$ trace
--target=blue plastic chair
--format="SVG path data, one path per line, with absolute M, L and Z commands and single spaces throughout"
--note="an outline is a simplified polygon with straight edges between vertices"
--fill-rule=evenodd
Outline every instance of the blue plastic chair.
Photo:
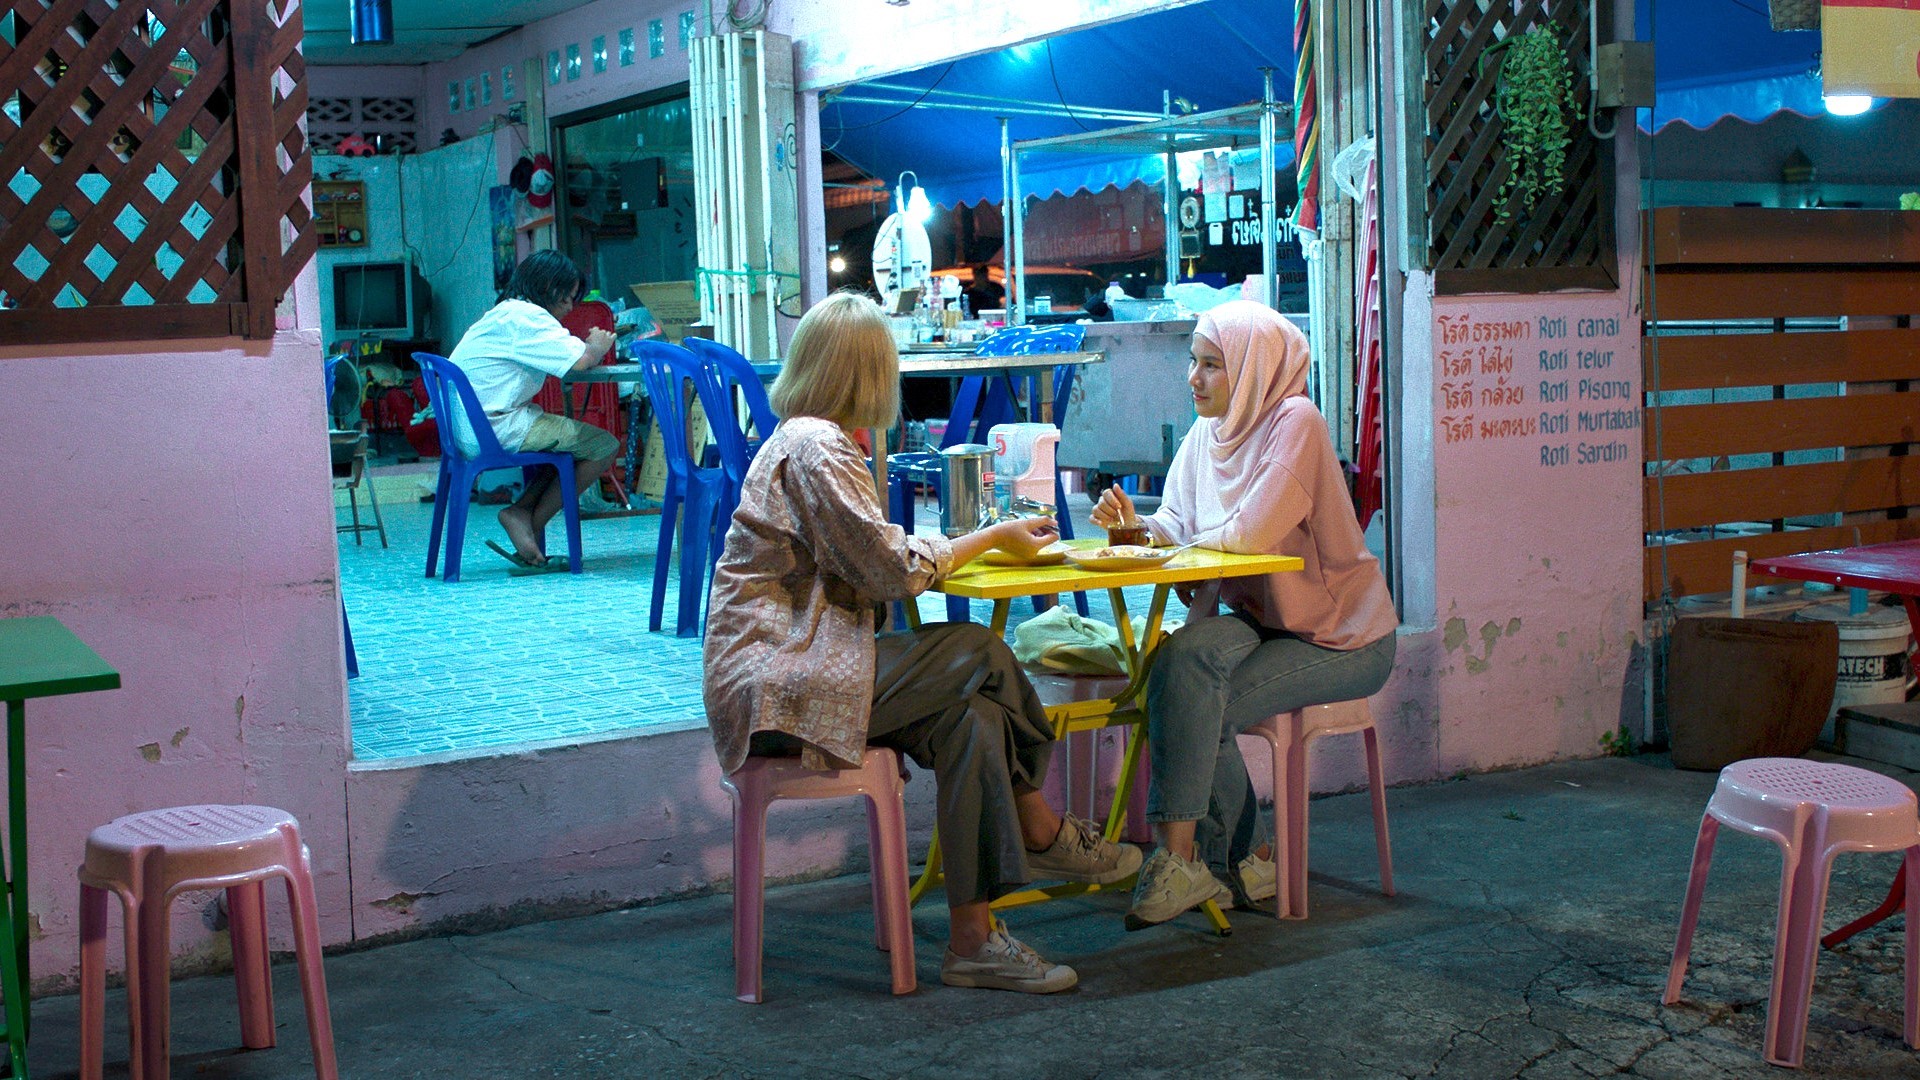
M 938 449 L 970 443 L 984 443 L 993 424 L 1010 422 L 1016 414 L 1003 379 L 985 376 L 967 376 L 960 379 L 945 432 L 939 442 Z M 888 517 L 911 535 L 915 530 L 915 493 L 919 486 L 931 487 L 937 499 L 943 499 L 944 464 L 938 452 L 908 452 L 888 456 Z M 970 610 L 968 599 L 949 596 L 946 601 L 949 621 L 968 621 Z
M 570 572 L 581 573 L 580 521 L 572 454 L 553 452 L 506 452 L 500 445 L 465 374 L 445 357 L 418 351 L 412 355 L 421 369 L 435 418 L 442 452 L 427 554 L 426 577 L 434 576 L 444 524 L 446 540 L 445 582 L 458 582 L 464 534 L 475 479 L 488 470 L 517 467 L 525 469 L 530 480 L 534 469 L 544 465 L 557 469 L 568 540 Z M 454 434 L 455 401 L 464 412 L 480 450 L 470 457 L 460 448 Z
M 692 380 L 698 399 L 709 416 L 727 416 L 727 399 L 716 377 L 699 358 L 685 348 L 658 342 L 642 342 L 634 347 L 665 448 L 667 475 L 663 493 L 648 629 L 660 631 L 675 528 L 679 529 L 681 549 L 676 637 L 699 635 L 708 571 L 718 558 L 726 527 L 720 513 L 729 503 L 729 487 L 736 491 L 745 471 L 745 445 L 736 428 L 723 421 L 710 424 L 721 453 L 721 466 L 706 467 L 696 464 L 687 445 L 688 415 L 683 381 Z
M 766 387 L 748 359 L 730 347 L 711 340 L 689 336 L 683 341 L 684 346 L 716 370 L 721 387 L 729 392 L 737 389 L 745 399 L 752 425 L 757 437 L 746 444 L 749 452 L 756 450 L 759 444 L 771 435 L 779 420 L 770 403 Z
M 992 426 L 1016 421 L 1018 412 L 1010 390 L 1011 380 L 995 376 L 962 377 L 939 449 L 966 443 L 986 444 Z M 939 453 L 908 453 L 889 457 L 889 512 L 892 519 L 911 533 L 914 527 L 913 494 L 916 485 L 930 486 L 940 498 L 943 471 Z M 1011 356 L 1078 351 L 1084 341 L 1084 328 L 1078 325 L 1012 327 L 1000 331 L 979 343 L 976 356 Z M 1051 422 L 1060 427 L 1075 371 L 1073 364 L 1054 366 L 1054 404 Z M 948 597 L 948 619 L 961 622 L 969 617 L 969 604 L 964 598 Z M 1071 521 L 1064 513 L 1058 516 L 1063 539 L 1074 539 Z M 1056 467 L 1056 507 L 1065 507 L 1064 486 Z M 1084 617 L 1089 611 L 1084 593 L 1074 593 L 1076 608 Z M 1037 612 L 1051 605 L 1051 598 L 1035 597 L 1034 606 Z M 1029 377 L 1029 400 L 1036 401 L 1037 375 Z

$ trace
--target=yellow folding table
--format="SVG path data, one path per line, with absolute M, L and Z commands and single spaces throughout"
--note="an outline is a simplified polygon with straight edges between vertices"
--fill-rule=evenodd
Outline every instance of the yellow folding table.
M 1170 593 L 1174 585 L 1216 583 L 1223 579 L 1302 570 L 1303 562 L 1298 557 L 1238 554 L 1193 548 L 1158 566 L 1094 572 L 1069 563 L 1043 567 L 1003 567 L 976 561 L 959 568 L 933 588 L 948 595 L 993 601 L 990 629 L 1004 636 L 1012 601 L 1017 598 L 1107 588 L 1129 671 L 1127 687 L 1115 697 L 1048 703 L 1047 710 L 1057 740 L 1073 733 L 1111 727 L 1129 727 L 1122 768 L 1103 832 L 1107 840 L 1117 840 L 1124 828 L 1127 805 L 1146 741 L 1144 685 Z M 1101 891 L 1133 888 L 1134 877 L 1110 884 L 1066 883 L 1025 889 L 997 898 L 992 907 L 1002 909 Z M 1153 585 L 1141 648 L 1137 648 L 1123 588 Z M 926 869 L 912 887 L 910 902 L 916 902 L 943 880 L 938 832 L 929 848 Z M 1219 934 L 1230 934 L 1230 926 L 1216 904 L 1209 902 L 1202 910 Z M 1104 546 L 1097 540 L 1068 541 L 1070 547 L 1086 550 Z

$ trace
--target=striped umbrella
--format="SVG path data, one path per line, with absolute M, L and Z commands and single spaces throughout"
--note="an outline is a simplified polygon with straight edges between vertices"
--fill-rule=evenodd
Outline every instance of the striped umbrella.
M 1294 217 L 1297 226 L 1308 230 L 1317 229 L 1319 195 L 1317 82 L 1314 74 L 1316 45 L 1313 27 L 1311 0 L 1295 0 L 1294 40 L 1296 64 L 1294 95 L 1296 126 L 1294 135 L 1298 196 Z

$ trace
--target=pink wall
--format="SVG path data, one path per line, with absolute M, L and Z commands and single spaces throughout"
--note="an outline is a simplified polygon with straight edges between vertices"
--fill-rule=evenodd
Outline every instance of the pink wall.
M 732 811 L 707 731 L 699 729 L 391 768 L 357 767 L 349 775 L 356 938 L 373 939 L 459 919 L 510 919 L 596 910 L 632 900 L 709 892 L 731 880 Z M 825 874 L 867 861 L 864 799 L 777 803 L 768 820 L 767 873 L 770 880 Z M 932 778 L 921 774 L 908 788 L 909 824 L 921 845 L 931 829 Z
M 214 340 L 60 350 L 0 347 L 0 459 L 8 463 L 8 511 L 0 517 L 0 549 L 8 552 L 8 570 L 0 580 L 0 616 L 55 615 L 122 673 L 122 690 L 29 702 L 30 890 L 34 970 L 44 979 L 62 977 L 76 966 L 75 875 L 88 829 L 130 811 L 197 802 L 257 802 L 284 807 L 302 819 L 313 851 L 326 938 L 342 941 L 349 933 L 344 784 L 347 736 L 331 494 L 323 445 L 317 333 L 287 330 L 269 344 Z M 210 897 L 182 904 L 175 913 L 176 947 L 197 950 L 209 942 L 204 920 L 193 912 Z
M 319 874 L 326 941 L 413 933 L 451 919 L 522 918 L 712 888 L 725 881 L 731 832 L 705 732 L 645 736 L 488 758 L 349 771 L 332 513 L 320 455 L 319 341 L 313 330 L 286 331 L 270 346 L 218 341 L 91 349 L 0 348 L 0 455 L 15 477 L 0 534 L 11 568 L 0 584 L 0 615 L 56 613 L 123 671 L 125 689 L 29 706 L 35 970 L 56 981 L 74 970 L 73 875 L 86 829 L 127 810 L 196 801 L 263 801 L 291 809 L 306 823 Z M 1639 621 L 1638 460 L 1541 465 L 1539 431 L 1444 443 L 1443 325 L 1469 313 L 1488 323 L 1556 318 L 1632 317 L 1622 294 L 1433 299 L 1426 275 L 1411 274 L 1406 295 L 1399 457 L 1410 614 L 1394 679 L 1375 702 L 1393 780 L 1597 753 L 1597 739 L 1639 695 L 1628 664 Z M 907 19 L 912 43 L 839 24 L 834 2 L 775 4 L 815 80 L 847 81 L 1175 4 L 1117 0 L 995 7 L 957 24 L 936 5 L 876 6 L 874 18 Z M 446 127 L 445 82 L 565 45 L 636 26 L 642 59 L 556 89 L 548 112 L 563 113 L 685 79 L 687 62 L 674 37 L 676 12 L 658 4 L 621 8 L 604 0 L 426 70 L 427 130 Z M 773 875 L 821 873 L 863 859 L 858 803 L 777 811 Z M 1314 756 L 1316 787 L 1350 787 L 1361 775 L 1346 739 Z M 177 949 L 212 954 L 220 942 L 185 908 L 176 917 Z M 284 325 L 313 327 L 317 293 L 309 270 Z M 644 27 L 650 11 L 669 20 L 668 56 L 647 60 Z M 910 806 L 924 831 L 932 785 L 923 778 L 910 787 Z M 1637 360 L 1624 344 L 1611 362 L 1637 393 Z M 1633 160 L 1623 155 L 1623 221 L 1631 223 Z M 1512 419 L 1539 412 L 1536 397 L 1498 407 Z
M 1641 498 L 1640 381 L 1637 322 L 1620 293 L 1434 298 L 1431 341 L 1436 383 L 1434 444 L 1436 617 L 1440 638 L 1434 773 L 1596 754 L 1599 734 L 1620 724 L 1623 698 L 1638 708 L 1639 682 L 1626 683 L 1630 656 L 1640 632 Z

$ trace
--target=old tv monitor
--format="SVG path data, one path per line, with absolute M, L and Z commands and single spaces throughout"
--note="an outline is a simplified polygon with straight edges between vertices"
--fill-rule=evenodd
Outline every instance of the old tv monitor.
M 409 260 L 339 262 L 333 266 L 333 300 L 334 329 L 337 334 L 374 336 L 393 339 L 416 339 L 425 335 L 431 295 L 424 279 Z

